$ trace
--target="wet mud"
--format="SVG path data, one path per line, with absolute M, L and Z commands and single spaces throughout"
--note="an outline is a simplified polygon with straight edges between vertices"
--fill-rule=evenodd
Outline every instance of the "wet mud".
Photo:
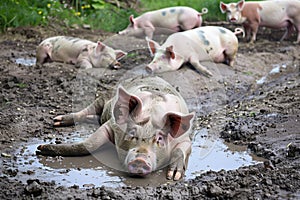
M 171 182 L 164 179 L 165 173 L 162 169 L 144 178 L 131 177 L 107 165 L 102 154 L 100 159 L 94 157 L 76 158 L 46 157 L 36 156 L 34 152 L 37 144 L 53 142 L 57 143 L 77 141 L 88 136 L 96 127 L 89 124 L 79 124 L 73 127 L 53 128 L 51 119 L 58 115 L 76 111 L 86 106 L 100 95 L 108 99 L 114 92 L 117 85 L 127 78 L 144 74 L 144 65 L 152 60 L 143 39 L 120 38 L 111 33 L 78 29 L 64 31 L 48 30 L 42 27 L 34 28 L 24 27 L 11 30 L 0 36 L 0 84 L 1 88 L 0 99 L 1 107 L 0 116 L 1 166 L 0 177 L 1 199 L 29 199 L 33 197 L 40 199 L 85 199 L 89 198 L 112 199 L 292 199 L 300 199 L 300 176 L 299 172 L 300 140 L 299 134 L 300 126 L 299 80 L 300 46 L 294 43 L 295 35 L 283 42 L 276 42 L 284 32 L 274 30 L 270 36 L 270 29 L 261 29 L 256 43 L 251 45 L 242 38 L 234 67 L 208 62 L 202 63 L 212 71 L 214 77 L 208 78 L 198 73 L 189 65 L 184 66 L 178 71 L 158 75 L 171 83 L 185 98 L 190 110 L 196 112 L 197 116 L 194 126 L 196 136 L 193 142 L 193 150 L 185 178 L 177 182 Z M 96 41 L 106 41 L 110 46 L 119 45 L 121 49 L 129 52 L 128 56 L 121 61 L 123 68 L 118 70 L 106 69 L 79 69 L 74 66 L 61 63 L 48 63 L 41 67 L 33 65 L 36 45 L 47 37 L 64 34 Z M 111 159 L 113 152 L 110 148 L 106 155 Z M 108 165 L 113 162 L 109 159 Z

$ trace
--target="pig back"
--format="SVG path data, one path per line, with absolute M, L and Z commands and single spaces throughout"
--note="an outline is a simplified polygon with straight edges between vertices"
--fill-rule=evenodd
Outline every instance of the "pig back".
M 120 83 L 126 90 L 128 92 L 135 95 L 136 94 L 142 91 L 146 91 L 154 94 L 163 95 L 169 94 L 170 95 L 174 95 L 179 101 L 181 109 L 182 110 L 178 111 L 184 114 L 188 114 L 188 108 L 183 98 L 180 94 L 174 87 L 164 80 L 163 79 L 156 76 L 151 76 L 143 77 L 145 76 L 141 76 L 129 79 L 128 79 Z M 103 113 L 101 117 L 101 123 L 103 123 L 111 119 L 112 118 L 113 106 L 117 98 L 115 94 L 115 96 L 111 98 L 107 103 L 106 101 L 104 108 Z

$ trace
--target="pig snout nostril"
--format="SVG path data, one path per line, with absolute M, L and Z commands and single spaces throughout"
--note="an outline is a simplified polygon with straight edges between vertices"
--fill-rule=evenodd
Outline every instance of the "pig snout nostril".
M 232 21 L 236 21 L 236 18 L 233 17 L 229 20 Z
M 121 63 L 120 62 L 116 62 L 113 66 L 115 69 L 119 69 L 121 67 Z
M 144 176 L 150 173 L 151 173 L 152 170 L 151 165 L 150 163 L 145 161 L 145 160 L 141 158 L 138 158 L 128 163 L 128 167 L 129 173 L 141 176 Z

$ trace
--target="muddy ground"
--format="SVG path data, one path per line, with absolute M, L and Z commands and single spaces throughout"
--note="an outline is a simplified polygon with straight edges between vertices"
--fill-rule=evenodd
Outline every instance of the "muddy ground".
M 205 63 L 214 75 L 211 79 L 195 72 L 191 66 L 186 65 L 178 71 L 159 75 L 178 88 L 186 100 L 191 110 L 196 111 L 195 128 L 208 128 L 210 134 L 220 137 L 230 143 L 246 146 L 253 153 L 265 159 L 265 162 L 228 171 L 208 171 L 193 179 L 155 186 L 140 187 L 130 186 L 115 188 L 100 186 L 82 188 L 77 185 L 70 187 L 60 186 L 53 182 L 40 181 L 33 171 L 21 172 L 12 164 L 16 158 L 15 152 L 21 144 L 36 138 L 46 140 L 54 137 L 62 139 L 73 136 L 69 135 L 76 127 L 52 128 L 52 118 L 57 115 L 74 111 L 84 106 L 100 95 L 108 97 L 112 94 L 116 85 L 125 78 L 142 74 L 143 66 L 152 59 L 142 40 L 115 37 L 113 33 L 80 29 L 56 29 L 49 27 L 23 27 L 10 30 L 6 33 L 0 35 L 0 101 L 1 105 L 0 116 L 0 140 L 1 144 L 0 199 L 84 199 L 201 199 L 300 199 L 300 124 L 300 93 L 299 82 L 300 46 L 293 43 L 295 35 L 283 42 L 276 42 L 284 32 L 260 29 L 255 45 L 249 45 L 241 38 L 235 66 L 231 68 L 223 64 Z M 102 69 L 84 70 L 62 63 L 50 63 L 41 67 L 25 65 L 19 58 L 31 60 L 35 57 L 35 48 L 43 39 L 56 35 L 68 35 L 93 40 L 104 40 L 111 45 L 126 50 L 130 49 L 130 56 L 122 60 L 123 69 L 118 70 Z M 25 183 L 15 178 L 18 173 L 33 174 Z

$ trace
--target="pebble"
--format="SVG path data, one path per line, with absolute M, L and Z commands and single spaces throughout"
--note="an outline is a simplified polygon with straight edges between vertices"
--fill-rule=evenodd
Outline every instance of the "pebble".
M 218 186 L 214 184 L 210 184 L 212 185 L 209 187 L 209 192 L 212 197 L 220 196 L 223 192 L 223 189 Z
M 26 192 L 35 196 L 38 196 L 42 194 L 43 190 L 43 188 L 38 182 L 34 181 L 30 183 L 25 187 L 25 190 Z
M 3 153 L 1 153 L 1 156 L 6 158 L 10 158 L 11 156 L 11 154 Z

